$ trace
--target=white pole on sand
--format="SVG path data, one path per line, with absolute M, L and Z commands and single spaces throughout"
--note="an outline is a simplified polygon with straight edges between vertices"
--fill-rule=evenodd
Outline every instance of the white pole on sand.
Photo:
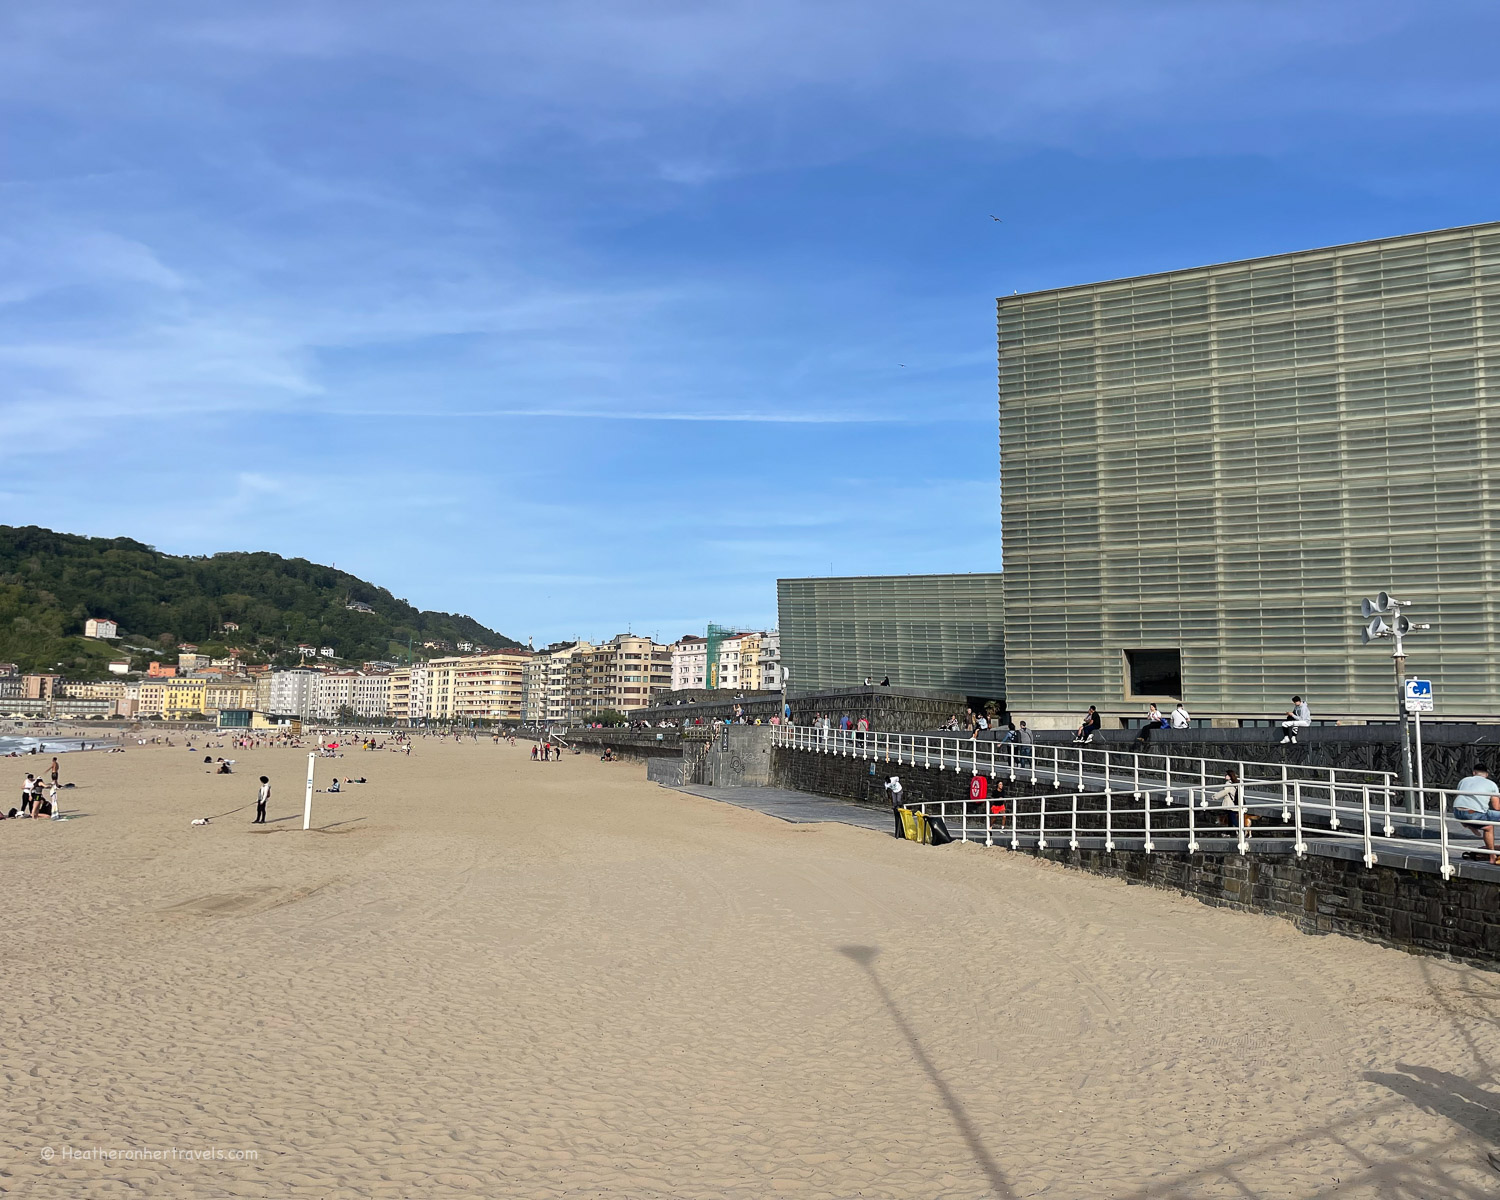
M 303 831 L 310 829 L 316 753 L 308 753 L 308 767 L 305 797 Z

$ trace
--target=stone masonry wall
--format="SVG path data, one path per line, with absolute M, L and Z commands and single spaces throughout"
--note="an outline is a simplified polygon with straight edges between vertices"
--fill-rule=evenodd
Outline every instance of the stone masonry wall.
M 1431 954 L 1500 969 L 1500 886 L 1484 880 L 1457 878 L 1445 883 L 1437 875 L 1385 866 L 1366 868 L 1361 862 L 1317 856 L 1250 854 L 1194 855 L 1124 851 L 1050 849 L 1024 852 L 1091 872 L 1182 892 L 1209 904 L 1282 916 L 1307 933 L 1346 935 L 1413 952 Z

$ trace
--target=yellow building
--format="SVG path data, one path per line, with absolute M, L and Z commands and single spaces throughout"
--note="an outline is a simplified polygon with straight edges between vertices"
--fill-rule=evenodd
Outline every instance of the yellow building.
M 161 715 L 166 720 L 199 718 L 207 712 L 207 681 L 200 679 L 178 679 L 162 680 L 163 692 Z

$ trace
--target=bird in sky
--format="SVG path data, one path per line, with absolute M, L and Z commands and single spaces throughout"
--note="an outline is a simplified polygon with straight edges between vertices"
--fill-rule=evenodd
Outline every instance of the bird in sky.
M 992 220 L 1000 223 L 1004 223 L 1001 219 L 994 215 L 990 214 Z

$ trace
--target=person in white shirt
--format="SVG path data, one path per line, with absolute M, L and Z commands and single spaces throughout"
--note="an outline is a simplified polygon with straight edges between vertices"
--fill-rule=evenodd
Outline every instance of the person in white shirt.
M 893 775 L 883 787 L 890 794 L 895 831 L 894 836 L 898 839 L 904 839 L 905 835 L 899 811 L 901 807 L 903 790 L 899 777 Z
M 1179 701 L 1171 714 L 1171 727 L 1175 729 L 1186 729 L 1190 727 L 1190 716 L 1183 703 Z
M 1281 725 L 1284 735 L 1281 740 L 1283 744 L 1290 743 L 1294 744 L 1298 743 L 1297 730 L 1310 727 L 1311 717 L 1309 706 L 1304 702 L 1300 696 L 1293 696 L 1292 701 L 1292 707 L 1287 714 L 1287 718 Z

